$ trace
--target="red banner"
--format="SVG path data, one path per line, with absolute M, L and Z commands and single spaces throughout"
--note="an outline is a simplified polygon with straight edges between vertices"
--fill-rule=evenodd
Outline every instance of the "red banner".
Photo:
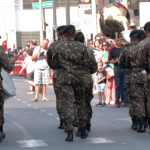
M 7 50 L 7 40 L 5 40 L 6 41 L 3 41 L 2 45 L 4 48 L 6 52 Z

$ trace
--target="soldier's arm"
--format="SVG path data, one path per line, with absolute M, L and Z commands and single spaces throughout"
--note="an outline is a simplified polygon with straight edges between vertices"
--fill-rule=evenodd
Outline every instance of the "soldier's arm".
M 131 68 L 130 57 L 130 49 L 126 55 L 126 59 L 125 64 L 126 68 Z
M 120 55 L 120 59 L 119 60 L 118 65 L 121 69 L 125 68 L 125 49 L 123 49 Z
M 6 53 L 5 52 L 4 48 L 2 47 L 0 47 L 0 63 L 4 69 L 8 72 L 11 72 L 13 69 L 13 67 L 10 61 L 9 62 L 9 58 L 8 58 Z M 13 63 L 13 62 L 12 61 L 12 63 Z
M 52 51 L 54 48 L 54 43 L 51 43 L 48 50 L 47 55 L 47 62 L 50 67 L 50 64 L 52 60 Z
M 55 46 L 51 45 L 49 48 L 48 52 L 47 53 L 47 61 L 51 69 L 59 69 L 60 68 L 59 65 L 58 54 L 58 50 Z
M 90 55 L 90 60 L 91 60 L 90 64 L 90 68 L 91 74 L 95 73 L 97 70 L 98 69 L 96 60 L 93 52 L 91 50 Z

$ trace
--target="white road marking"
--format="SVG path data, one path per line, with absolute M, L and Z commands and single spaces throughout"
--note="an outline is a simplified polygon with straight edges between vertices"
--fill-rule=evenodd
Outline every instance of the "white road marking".
M 17 99 L 19 101 L 22 99 Z
M 48 113 L 48 115 L 52 115 L 54 114 Z
M 41 112 L 45 112 L 45 110 L 40 110 Z
M 90 139 L 90 136 L 87 140 L 91 143 L 114 143 L 116 142 L 107 138 L 95 137 L 91 137 Z
M 132 122 L 131 119 L 132 118 L 124 118 L 120 119 L 116 119 L 119 120 L 123 120 L 127 121 Z
M 24 140 L 16 141 L 20 146 L 21 147 L 23 148 L 28 147 L 28 148 L 31 147 L 36 147 L 47 146 L 49 145 L 42 140 L 36 140 L 32 139 L 34 140 Z
M 29 106 L 31 106 L 31 104 L 26 104 Z
M 33 107 L 34 109 L 38 109 L 38 107 Z
M 21 103 L 25 103 L 27 102 L 23 102 Z

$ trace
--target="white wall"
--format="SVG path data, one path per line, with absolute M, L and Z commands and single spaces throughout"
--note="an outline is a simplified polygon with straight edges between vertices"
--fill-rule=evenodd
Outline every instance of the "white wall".
M 16 31 L 15 16 L 15 1 L 13 0 L 8 0 L 2 1 L 0 0 L 0 14 L 3 15 L 2 24 L 4 24 L 3 31 L 5 31 L 7 35 L 6 39 L 4 39 L 8 41 L 8 47 L 9 47 L 13 48 L 13 44 L 16 44 Z M 3 38 L 2 40 L 4 40 Z
M 140 2 L 140 27 L 142 27 L 146 24 L 145 23 L 150 21 L 150 2 Z
M 40 22 L 39 11 L 37 10 L 16 10 L 16 31 L 39 31 L 40 27 Z

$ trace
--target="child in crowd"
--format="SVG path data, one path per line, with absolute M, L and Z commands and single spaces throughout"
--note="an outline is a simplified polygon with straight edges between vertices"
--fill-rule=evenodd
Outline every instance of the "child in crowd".
M 105 101 L 105 97 L 104 93 L 105 91 L 106 77 L 106 71 L 107 70 L 103 69 L 103 62 L 102 61 L 98 63 L 97 78 L 96 84 L 97 82 L 96 87 L 96 88 L 98 92 L 99 99 L 99 103 L 95 106 L 102 105 L 100 106 L 106 105 Z M 102 104 L 102 100 L 103 98 L 103 102 Z
M 34 94 L 35 92 L 34 91 L 34 87 L 35 85 L 33 81 L 34 79 L 34 67 L 35 63 L 36 62 L 32 61 L 32 57 L 33 51 L 32 49 L 28 49 L 26 50 L 27 56 L 25 60 L 25 62 L 20 72 L 20 75 L 22 71 L 26 68 L 27 74 L 27 78 L 28 82 L 30 85 L 30 91 L 26 94 Z

